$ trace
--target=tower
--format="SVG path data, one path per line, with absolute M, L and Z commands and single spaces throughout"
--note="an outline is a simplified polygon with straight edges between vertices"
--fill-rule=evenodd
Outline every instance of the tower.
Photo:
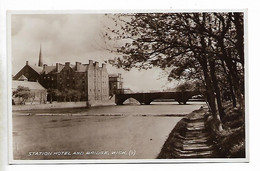
M 41 50 L 41 45 L 40 45 L 39 58 L 38 66 L 42 67 L 43 65 L 42 57 Z

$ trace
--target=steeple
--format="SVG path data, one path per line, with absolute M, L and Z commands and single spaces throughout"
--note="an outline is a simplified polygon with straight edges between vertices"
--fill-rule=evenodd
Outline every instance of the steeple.
M 41 45 L 40 45 L 39 58 L 38 66 L 42 67 L 43 65 L 42 57 L 41 50 Z

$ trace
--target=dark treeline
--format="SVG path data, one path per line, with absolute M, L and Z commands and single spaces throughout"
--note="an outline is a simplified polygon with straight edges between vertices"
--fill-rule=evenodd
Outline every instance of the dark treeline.
M 49 100 L 51 104 L 53 101 L 64 102 L 69 102 L 73 101 L 76 102 L 81 100 L 85 100 L 87 99 L 82 99 L 81 96 L 81 92 L 79 90 L 73 89 L 65 89 L 61 90 L 55 89 L 50 88 L 49 90 L 48 88 L 48 102 Z
M 109 62 L 116 66 L 128 70 L 134 67 L 142 69 L 148 69 L 154 67 L 159 67 L 169 71 L 169 79 L 182 80 L 195 80 L 203 84 L 206 90 L 205 96 L 211 113 L 213 118 L 218 124 L 218 128 L 222 130 L 222 121 L 226 114 L 225 107 L 228 102 L 244 117 L 244 18 L 243 13 L 236 12 L 222 13 L 209 12 L 207 13 L 151 13 L 123 14 L 107 15 L 114 21 L 115 25 L 108 28 L 106 35 L 109 40 L 119 40 L 120 43 L 115 50 L 122 55 Z

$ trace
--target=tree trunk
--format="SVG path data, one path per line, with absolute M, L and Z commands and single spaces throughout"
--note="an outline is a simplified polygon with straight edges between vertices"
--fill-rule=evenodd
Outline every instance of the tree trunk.
M 207 58 L 202 56 L 201 60 L 199 60 L 200 64 L 201 64 L 205 81 L 206 87 L 206 96 L 210 109 L 211 112 L 216 125 L 215 125 L 218 130 L 219 131 L 223 130 L 222 123 L 218 112 L 217 111 L 215 97 L 214 91 L 212 87 L 212 81 L 209 74 Z
M 220 91 L 218 84 L 218 81 L 215 74 L 216 72 L 215 65 L 215 61 L 216 60 L 212 59 L 209 61 L 210 69 L 210 74 L 212 79 L 214 90 L 215 88 L 216 97 L 217 101 L 217 105 L 218 109 L 217 107 L 218 111 L 217 109 L 216 112 L 219 112 L 220 119 L 222 120 L 225 114 L 224 111 L 222 104 L 221 98 Z
M 230 93 L 233 106 L 234 108 L 236 105 L 236 98 L 234 92 L 232 79 L 230 73 L 229 74 L 226 68 L 225 64 L 223 60 L 221 60 L 223 69 L 224 69 L 224 72 L 226 75 L 229 86 L 229 89 Z
M 243 17 L 241 18 L 240 14 L 238 13 L 234 13 L 234 21 L 233 19 L 236 29 L 236 40 L 237 38 L 236 47 L 237 51 L 239 55 L 239 58 L 244 69 L 244 32 Z M 240 21 L 240 17 L 241 19 L 243 21 Z
M 237 101 L 238 105 L 237 106 L 240 111 L 242 111 L 242 107 L 244 103 L 243 104 L 243 99 L 242 94 L 240 88 L 239 84 L 240 85 L 239 79 L 237 75 L 237 71 L 238 72 L 236 68 L 233 67 L 232 62 L 230 59 L 227 59 L 226 62 L 228 68 L 230 72 L 229 72 L 231 76 L 234 88 Z
M 240 111 L 244 110 L 243 109 L 243 107 L 242 107 L 244 103 L 243 101 L 242 94 L 240 90 L 240 84 L 238 76 L 238 72 L 236 67 L 236 63 L 233 62 L 231 56 L 231 52 L 227 53 L 224 44 L 223 39 L 220 39 L 219 41 L 222 53 L 223 53 L 222 59 L 225 63 L 229 71 L 229 73 L 231 76 L 234 87 L 236 97 L 238 105 L 237 106 Z

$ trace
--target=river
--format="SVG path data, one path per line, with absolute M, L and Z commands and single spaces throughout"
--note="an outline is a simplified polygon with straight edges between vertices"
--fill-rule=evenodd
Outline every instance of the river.
M 155 159 L 159 153 L 170 132 L 181 118 L 192 111 L 197 109 L 204 105 L 204 102 L 191 102 L 186 105 L 179 105 L 175 102 L 167 103 L 161 103 L 157 102 L 150 105 L 133 105 L 111 106 L 95 107 L 87 109 L 65 109 L 53 110 L 27 111 L 13 112 L 13 151 L 14 159 L 18 160 L 71 159 Z

